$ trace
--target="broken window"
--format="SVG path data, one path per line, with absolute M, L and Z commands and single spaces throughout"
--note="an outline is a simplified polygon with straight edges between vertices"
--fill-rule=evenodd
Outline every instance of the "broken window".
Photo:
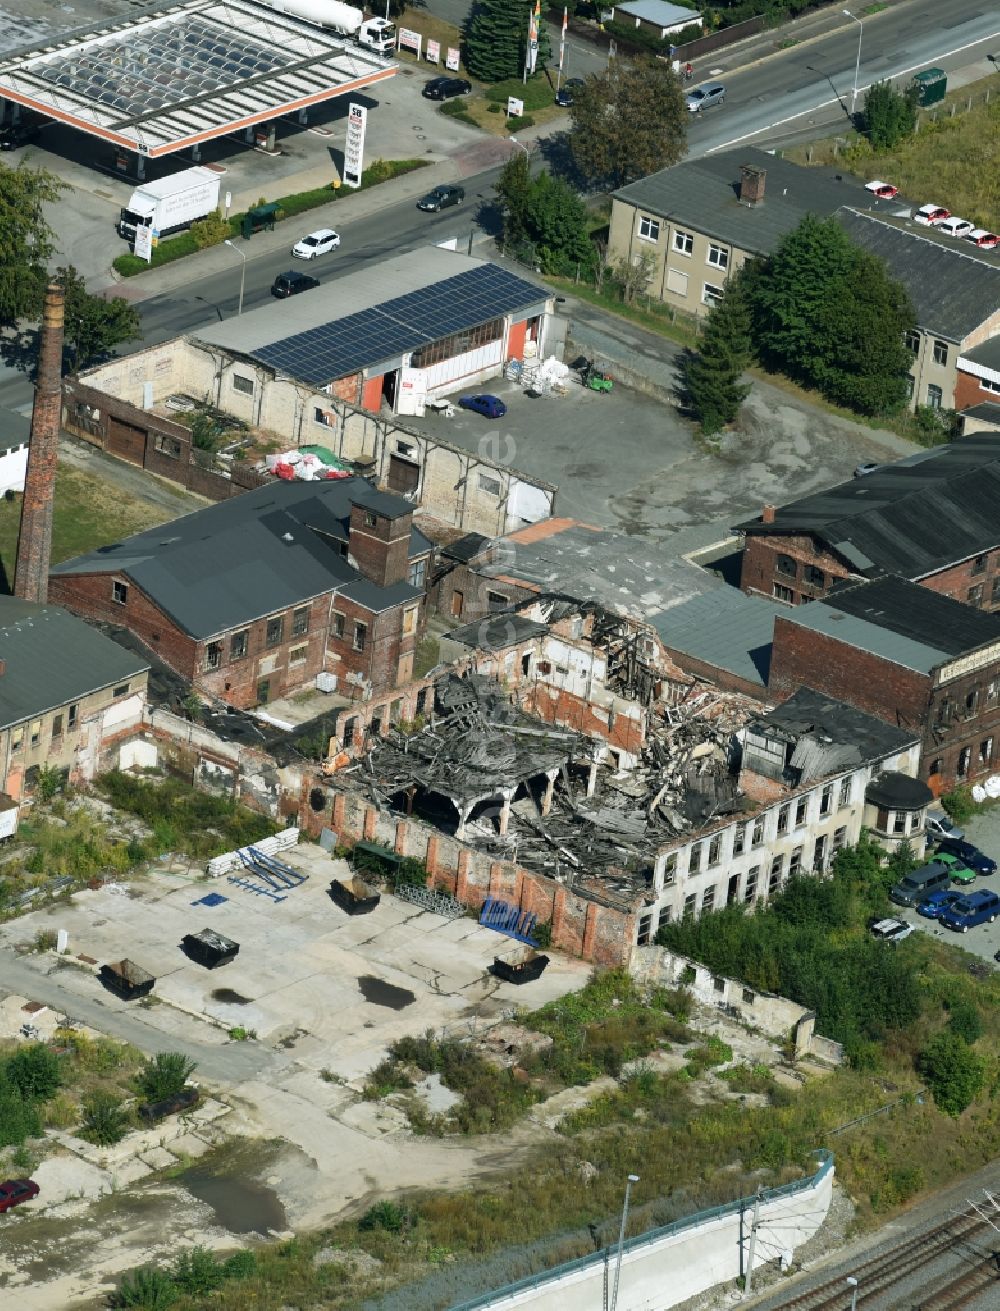
M 112 586 L 112 596 L 113 602 L 123 605 L 127 604 L 129 587 L 126 582 L 118 580 L 114 580 Z
M 309 624 L 310 608 L 307 606 L 297 608 L 293 611 L 292 620 L 292 636 L 300 636 L 308 632 Z
M 344 614 L 335 612 L 333 616 L 332 627 L 333 636 L 338 639 L 343 639 L 345 634 L 345 618 Z
M 747 828 L 747 822 L 736 824 L 734 832 L 733 849 L 733 856 L 741 855 L 745 849 Z
M 964 777 L 968 774 L 971 757 L 971 746 L 966 746 L 961 751 L 958 758 L 957 773 L 958 777 Z
M 12 753 L 20 751 L 23 745 L 25 732 L 23 723 L 11 729 L 10 740 L 10 749 Z
M 659 911 L 657 921 L 657 930 L 663 927 L 671 921 L 671 908 L 668 906 L 662 906 Z
M 835 853 L 842 849 L 846 844 L 847 831 L 846 827 L 842 827 L 835 830 L 832 842 L 832 851 Z
M 677 852 L 672 852 L 667 855 L 664 866 L 663 879 L 663 886 L 670 886 L 674 884 L 676 880 L 677 868 Z
M 797 876 L 801 871 L 804 850 L 804 846 L 798 846 L 792 851 L 789 863 L 789 877 Z
M 796 803 L 795 818 L 795 827 L 797 828 L 802 826 L 806 823 L 806 819 L 808 806 L 808 796 L 801 796 Z
M 366 645 L 367 625 L 363 623 L 355 622 L 354 629 L 353 647 L 355 651 L 364 652 Z
M 813 858 L 813 869 L 820 871 L 824 870 L 826 861 L 827 845 L 828 840 L 826 835 L 822 835 L 816 839 Z
M 220 667 L 222 650 L 220 642 L 211 642 L 206 646 L 205 659 L 205 666 L 207 670 L 215 670 Z
M 777 823 L 777 834 L 783 834 L 788 832 L 791 814 L 791 803 L 785 803 L 779 808 Z
M 821 818 L 831 813 L 833 801 L 833 784 L 828 784 L 823 787 L 820 798 L 820 807 L 819 812 Z
M 271 647 L 280 644 L 283 634 L 283 617 L 279 617 L 268 620 L 266 628 L 266 646 Z
M 785 554 L 778 554 L 776 558 L 776 568 L 777 572 L 787 577 L 794 578 L 797 576 L 797 563 L 794 558 Z
M 68 729 L 71 731 L 77 727 L 79 712 L 79 706 L 77 702 L 68 706 Z
M 40 739 L 41 727 L 41 720 L 36 720 L 31 722 L 30 727 L 30 746 L 34 747 L 38 745 Z
M 775 583 L 772 590 L 774 598 L 788 604 L 795 604 L 795 593 L 789 588 L 783 585 Z
M 487 591 L 487 608 L 491 614 L 504 609 L 509 605 L 509 599 L 506 595 L 493 591 Z
M 685 919 L 689 919 L 694 917 L 696 911 L 697 901 L 697 894 L 693 893 L 685 896 L 684 909 L 683 914 Z
M 230 660 L 236 660 L 247 657 L 248 647 L 249 630 L 243 630 L 232 635 L 230 641 Z
M 343 744 L 345 748 L 349 748 L 353 745 L 358 721 L 356 717 L 351 717 L 344 723 L 343 738 Z
M 783 861 L 783 857 L 780 856 L 775 858 L 772 863 L 769 877 L 768 888 L 769 895 L 772 895 L 778 890 L 781 880 Z
M 689 862 L 689 874 L 695 874 L 700 872 L 702 856 L 702 843 L 696 843 L 691 847 Z
M 751 847 L 754 848 L 761 846 L 764 841 L 764 817 L 760 816 L 754 821 L 751 839 Z
M 651 936 L 652 922 L 652 912 L 640 916 L 638 926 L 637 944 L 641 946 L 649 944 Z
M 721 848 L 721 834 L 716 834 L 710 839 L 708 853 L 708 866 L 713 867 L 719 864 Z
M 421 688 L 416 697 L 416 715 L 422 715 L 426 708 L 428 693 L 427 688 Z
M 744 901 L 748 903 L 755 899 L 759 880 L 760 866 L 756 866 L 751 868 L 747 875 L 746 883 L 744 893 Z
M 850 775 L 841 780 L 838 808 L 844 808 L 850 804 L 851 798 L 852 784 L 853 780 Z
M 52 726 L 52 739 L 55 740 L 61 737 L 63 733 L 63 716 L 59 714 L 53 717 Z
M 303 664 L 306 662 L 308 654 L 308 646 L 304 644 L 290 649 L 289 654 L 289 665 L 292 666 Z
M 820 569 L 811 565 L 806 565 L 804 572 L 804 580 L 807 584 L 817 588 L 821 588 L 825 586 L 825 573 Z
M 714 909 L 715 899 L 715 888 L 712 886 L 704 890 L 701 907 L 702 913 L 709 913 Z
M 113 698 L 117 699 L 128 695 L 130 686 L 127 682 L 114 687 L 112 692 Z
M 991 762 L 993 751 L 993 739 L 992 736 L 981 742 L 979 746 L 979 764 L 986 767 Z

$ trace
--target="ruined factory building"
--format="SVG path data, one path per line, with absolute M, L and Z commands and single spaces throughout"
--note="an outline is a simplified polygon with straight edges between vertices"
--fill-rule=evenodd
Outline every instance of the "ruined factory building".
M 121 150 L 133 151 L 143 162 L 194 147 L 242 129 L 251 142 L 253 127 L 392 78 L 397 66 L 331 32 L 249 0 L 188 0 L 158 11 L 73 31 L 0 60 L 0 97 Z

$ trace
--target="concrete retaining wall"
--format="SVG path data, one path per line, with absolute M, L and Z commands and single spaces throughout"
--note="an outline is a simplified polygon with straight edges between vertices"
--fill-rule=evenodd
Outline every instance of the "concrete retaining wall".
M 727 1206 L 700 1213 L 629 1241 L 624 1248 L 618 1298 L 618 1311 L 665 1311 L 714 1286 L 742 1278 L 747 1269 L 756 1198 L 745 1198 Z M 758 1209 L 753 1269 L 789 1261 L 796 1248 L 813 1236 L 825 1221 L 831 1201 L 834 1172 L 832 1156 L 822 1152 L 823 1160 L 817 1172 L 806 1180 L 764 1193 Z M 541 1311 L 604 1306 L 605 1282 L 613 1284 L 617 1256 L 613 1250 L 566 1264 L 542 1276 L 535 1276 L 456 1307 L 453 1311 L 498 1311 L 529 1306 Z

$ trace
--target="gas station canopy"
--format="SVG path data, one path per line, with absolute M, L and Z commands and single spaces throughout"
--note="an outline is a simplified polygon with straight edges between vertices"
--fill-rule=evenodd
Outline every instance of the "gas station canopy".
M 64 38 L 0 59 L 0 96 L 119 147 L 153 159 L 351 93 L 393 76 L 397 67 L 371 50 L 358 48 L 333 32 L 276 11 L 255 0 L 187 0 L 131 20 L 68 32 Z

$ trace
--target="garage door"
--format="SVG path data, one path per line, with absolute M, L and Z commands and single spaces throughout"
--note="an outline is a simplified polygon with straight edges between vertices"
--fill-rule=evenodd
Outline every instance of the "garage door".
M 395 455 L 390 455 L 387 483 L 390 490 L 401 493 L 408 493 L 417 489 L 419 481 L 419 466 Z
M 146 430 L 128 424 L 109 416 L 107 444 L 106 449 L 111 453 L 138 465 L 143 466 L 146 440 Z

